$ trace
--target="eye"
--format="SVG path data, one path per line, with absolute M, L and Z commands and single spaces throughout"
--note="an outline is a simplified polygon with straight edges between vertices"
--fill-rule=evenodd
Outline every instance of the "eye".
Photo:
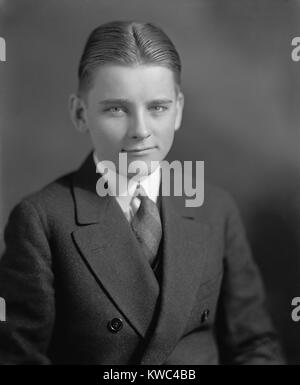
M 159 112 L 160 113 L 165 111 L 168 110 L 168 107 L 160 105 L 155 105 L 150 108 L 155 112 Z
M 111 113 L 115 115 L 121 115 L 126 112 L 126 111 L 124 107 L 117 106 L 113 106 L 108 108 L 104 111 Z

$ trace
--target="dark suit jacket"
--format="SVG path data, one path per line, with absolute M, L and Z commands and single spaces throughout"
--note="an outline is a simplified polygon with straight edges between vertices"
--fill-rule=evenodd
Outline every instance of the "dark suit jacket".
M 6 299 L 7 322 L 0 322 L 0 363 L 20 363 L 41 364 L 60 363 L 83 364 L 206 364 L 226 363 L 247 364 L 281 364 L 282 360 L 279 346 L 268 315 L 264 307 L 264 294 L 261 279 L 252 258 L 238 212 L 230 196 L 222 190 L 206 185 L 204 205 L 198 208 L 185 208 L 183 198 L 162 197 L 161 205 L 163 230 L 164 234 L 161 265 L 162 276 L 160 286 L 152 269 L 142 254 L 127 221 L 115 199 L 111 197 L 100 198 L 94 191 L 98 177 L 91 153 L 79 170 L 64 176 L 23 200 L 12 211 L 5 232 L 6 250 L 0 264 L 0 296 Z M 110 322 L 117 318 L 116 329 L 112 328 Z

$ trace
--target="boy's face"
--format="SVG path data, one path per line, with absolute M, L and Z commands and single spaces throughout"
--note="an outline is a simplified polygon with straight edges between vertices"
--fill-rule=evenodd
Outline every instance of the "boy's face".
M 113 161 L 118 172 L 118 157 L 120 152 L 127 153 L 128 164 L 135 160 L 143 160 L 149 167 L 151 161 L 160 161 L 164 159 L 172 145 L 175 131 L 180 127 L 184 101 L 182 93 L 176 90 L 173 72 L 165 67 L 153 65 L 121 66 L 117 65 L 104 65 L 95 71 L 92 88 L 88 91 L 83 100 L 77 100 L 75 104 L 82 103 L 83 121 L 81 129 L 89 131 L 93 145 L 99 160 L 106 160 Z

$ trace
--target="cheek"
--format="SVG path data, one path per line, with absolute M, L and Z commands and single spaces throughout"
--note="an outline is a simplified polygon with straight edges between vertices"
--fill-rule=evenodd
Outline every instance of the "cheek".
M 163 144 L 164 158 L 170 150 L 172 146 L 174 138 L 174 128 L 173 130 L 168 132 L 169 133 L 164 136 L 164 146 Z
M 173 116 L 167 118 L 159 124 L 156 130 L 155 129 L 155 134 L 159 141 L 164 147 L 168 147 L 172 145 L 173 140 L 175 131 L 175 120 Z
M 117 144 L 122 141 L 126 133 L 126 126 L 124 122 L 120 120 L 114 119 L 115 120 L 98 117 L 91 122 L 90 127 L 93 135 L 96 140 L 105 142 L 106 143 Z

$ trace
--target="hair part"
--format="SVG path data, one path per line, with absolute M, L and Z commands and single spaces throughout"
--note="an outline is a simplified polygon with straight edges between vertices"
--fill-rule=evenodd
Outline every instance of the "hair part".
M 151 23 L 146 23 L 131 21 L 115 21 L 101 25 L 92 31 L 86 42 L 80 61 L 78 72 L 79 84 L 79 93 L 85 93 L 93 86 L 93 76 L 96 70 L 99 66 L 108 64 L 131 65 L 146 64 L 159 65 L 168 68 L 173 72 L 176 85 L 180 88 L 181 63 L 179 55 L 174 45 L 167 35 L 158 27 Z

